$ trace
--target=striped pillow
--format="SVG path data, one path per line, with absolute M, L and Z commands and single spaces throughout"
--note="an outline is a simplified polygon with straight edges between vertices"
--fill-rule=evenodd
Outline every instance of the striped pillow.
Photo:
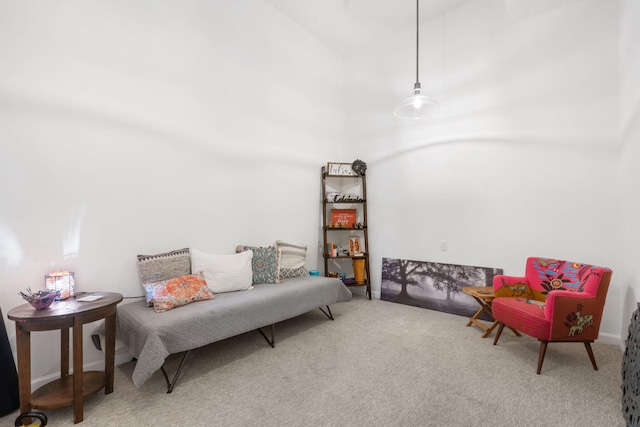
M 297 245 L 283 242 L 279 240 L 276 241 L 278 261 L 278 277 L 282 279 L 307 276 L 309 275 L 305 267 L 307 246 Z

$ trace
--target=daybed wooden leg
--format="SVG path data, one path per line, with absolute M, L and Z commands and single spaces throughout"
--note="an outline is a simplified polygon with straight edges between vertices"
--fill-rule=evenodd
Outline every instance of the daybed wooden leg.
M 273 349 L 275 346 L 275 324 L 271 324 L 271 338 L 268 338 L 261 328 L 258 328 L 258 330 L 263 337 L 269 344 Z
M 186 351 L 181 361 L 177 371 L 172 381 L 169 381 L 168 375 L 167 375 L 166 371 L 163 366 L 160 368 L 164 376 L 167 383 L 168 391 L 167 389 L 167 394 L 168 394 L 172 392 L 181 373 L 187 358 L 191 350 L 187 350 L 189 351 Z
M 585 346 L 591 361 L 593 366 L 594 370 L 598 370 L 593 352 L 591 347 L 590 342 L 584 342 L 584 344 Z
M 327 312 L 321 307 L 318 308 L 329 318 L 329 319 L 333 321 L 334 319 L 333 315 L 332 314 L 329 306 L 328 305 L 326 306 Z

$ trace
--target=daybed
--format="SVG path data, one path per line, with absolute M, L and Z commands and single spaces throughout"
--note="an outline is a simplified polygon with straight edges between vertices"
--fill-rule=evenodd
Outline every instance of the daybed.
M 351 301 L 352 293 L 339 279 L 322 277 L 307 276 L 286 279 L 281 283 L 257 285 L 248 290 L 215 294 L 215 299 L 197 302 L 161 313 L 157 313 L 145 303 L 144 299 L 120 306 L 117 313 L 117 339 L 127 346 L 129 351 L 137 360 L 132 377 L 134 384 L 139 387 L 158 370 L 162 369 L 170 394 L 175 385 L 190 350 L 230 337 L 257 329 L 273 348 L 274 344 L 274 324 L 319 308 L 333 321 L 329 305 L 338 302 Z M 170 381 L 163 365 L 169 354 L 186 352 L 172 381 Z M 266 326 L 271 326 L 271 339 L 267 337 L 261 329 Z M 103 334 L 102 325 L 95 334 Z
M 139 387 L 160 368 L 165 378 L 169 393 L 174 389 L 190 350 L 243 333 L 257 329 L 273 348 L 275 343 L 274 324 L 319 308 L 333 321 L 329 304 L 351 300 L 352 293 L 339 279 L 309 276 L 305 267 L 306 247 L 278 241 L 275 246 L 263 247 L 237 246 L 235 255 L 215 255 L 188 248 L 152 255 L 139 255 L 137 264 L 140 281 L 147 298 L 118 307 L 116 337 L 137 360 L 132 377 L 134 384 Z M 186 352 L 171 382 L 163 366 L 168 355 Z M 99 336 L 104 334 L 104 324 L 94 334 L 94 343 L 99 347 Z M 260 329 L 271 325 L 270 338 Z

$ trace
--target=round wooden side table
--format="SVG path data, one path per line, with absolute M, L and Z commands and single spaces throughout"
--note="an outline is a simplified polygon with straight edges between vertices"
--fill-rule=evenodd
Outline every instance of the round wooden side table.
M 73 421 L 77 423 L 83 421 L 83 399 L 94 394 L 104 387 L 106 394 L 113 393 L 115 365 L 115 336 L 117 304 L 123 300 L 122 294 L 105 292 L 92 292 L 80 295 L 76 298 L 54 302 L 48 309 L 37 310 L 27 303 L 14 308 L 7 313 L 7 317 L 16 322 L 16 336 L 18 367 L 18 376 L 21 413 L 29 412 L 32 408 L 51 409 L 72 405 L 74 410 Z M 31 388 L 31 332 L 57 330 L 61 331 L 61 378 L 44 385 L 32 393 Z M 83 324 L 96 321 L 105 318 L 106 331 L 105 336 L 105 372 L 97 371 L 83 372 Z M 73 374 L 69 375 L 69 328 L 73 328 Z M 101 296 L 96 301 L 83 302 L 78 300 L 88 296 Z

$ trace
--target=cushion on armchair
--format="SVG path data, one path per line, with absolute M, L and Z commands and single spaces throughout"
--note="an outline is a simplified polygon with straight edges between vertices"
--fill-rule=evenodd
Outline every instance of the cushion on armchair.
M 550 321 L 546 319 L 544 309 L 545 303 L 533 299 L 519 298 L 510 298 L 501 298 L 499 303 L 495 304 L 495 299 L 492 307 L 494 317 L 502 319 L 504 323 L 519 331 L 538 339 L 548 339 L 550 332 Z

